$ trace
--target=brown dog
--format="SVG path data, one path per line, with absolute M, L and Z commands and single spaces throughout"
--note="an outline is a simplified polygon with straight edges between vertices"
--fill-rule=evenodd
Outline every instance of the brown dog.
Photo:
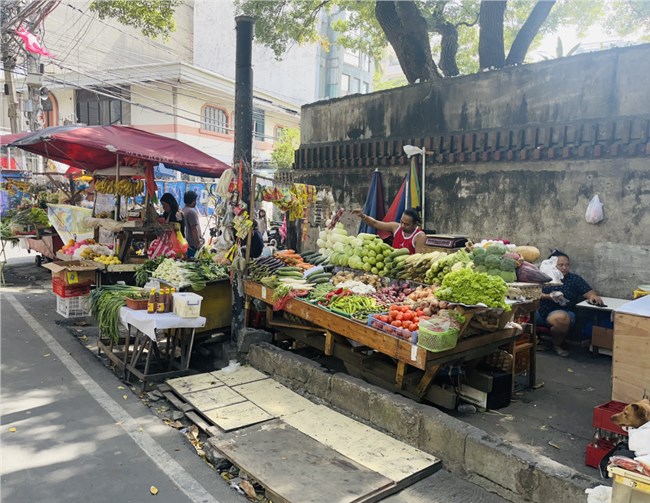
M 638 428 L 649 422 L 650 422 L 650 402 L 647 398 L 643 400 L 627 405 L 622 412 L 612 415 L 611 418 L 612 422 L 622 427 Z

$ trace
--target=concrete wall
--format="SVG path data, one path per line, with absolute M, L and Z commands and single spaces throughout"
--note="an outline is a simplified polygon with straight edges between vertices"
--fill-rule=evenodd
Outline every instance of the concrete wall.
M 644 147 L 626 157 L 605 156 L 597 159 L 547 159 L 524 161 L 479 162 L 429 163 L 426 180 L 426 226 L 441 233 L 460 233 L 475 239 L 502 237 L 517 243 L 537 245 L 545 256 L 551 247 L 557 247 L 572 256 L 572 268 L 604 295 L 629 298 L 636 285 L 650 283 L 650 160 Z M 645 82 L 650 71 L 650 44 L 631 48 L 600 52 L 515 68 L 412 86 L 395 90 L 307 105 L 302 110 L 302 142 L 307 146 L 349 140 L 351 131 L 362 139 L 414 138 L 467 131 L 554 124 L 560 126 L 582 120 L 604 120 L 650 116 L 650 93 Z M 338 204 L 350 209 L 364 204 L 373 168 L 311 169 L 307 167 L 296 172 L 301 180 L 318 185 L 333 185 Z M 382 167 L 387 208 L 396 193 L 407 167 Z M 585 212 L 589 201 L 597 193 L 604 204 L 605 220 L 596 226 L 585 222 Z M 349 216 L 343 219 L 350 231 L 356 231 L 358 221 Z M 647 132 L 641 134 L 643 145 L 647 142 Z
M 635 47 L 583 54 L 567 58 L 450 79 L 444 79 L 366 95 L 360 95 L 307 105 L 302 108 L 302 143 L 307 144 L 347 140 L 356 137 L 364 138 L 417 137 L 452 131 L 463 131 L 537 124 L 560 123 L 569 121 L 650 114 L 650 94 L 647 89 L 647 76 L 650 72 L 650 44 Z

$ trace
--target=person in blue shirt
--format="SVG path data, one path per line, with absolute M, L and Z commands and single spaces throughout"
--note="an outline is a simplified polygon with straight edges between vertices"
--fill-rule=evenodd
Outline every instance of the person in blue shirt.
M 560 357 L 568 357 L 569 353 L 562 347 L 572 327 L 575 323 L 575 314 L 573 310 L 578 303 L 585 299 L 595 305 L 603 305 L 602 299 L 590 285 L 580 276 L 570 272 L 570 261 L 568 255 L 556 250 L 549 257 L 557 257 L 557 267 L 564 276 L 562 284 L 543 287 L 539 310 L 536 313 L 536 324 L 550 328 L 554 350 Z

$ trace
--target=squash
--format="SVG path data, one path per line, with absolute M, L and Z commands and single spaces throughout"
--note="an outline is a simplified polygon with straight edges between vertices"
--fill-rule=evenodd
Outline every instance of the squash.
M 541 256 L 540 250 L 536 247 L 532 246 L 517 246 L 514 251 L 523 257 L 525 261 L 532 263 L 536 262 Z

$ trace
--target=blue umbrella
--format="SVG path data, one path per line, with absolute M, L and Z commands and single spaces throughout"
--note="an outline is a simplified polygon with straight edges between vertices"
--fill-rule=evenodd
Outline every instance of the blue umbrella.
M 385 215 L 383 188 L 381 173 L 376 169 L 373 174 L 369 190 L 363 210 L 365 214 L 377 220 L 381 221 Z M 359 227 L 359 232 L 376 234 L 376 230 L 372 227 L 363 222 L 362 221 Z

